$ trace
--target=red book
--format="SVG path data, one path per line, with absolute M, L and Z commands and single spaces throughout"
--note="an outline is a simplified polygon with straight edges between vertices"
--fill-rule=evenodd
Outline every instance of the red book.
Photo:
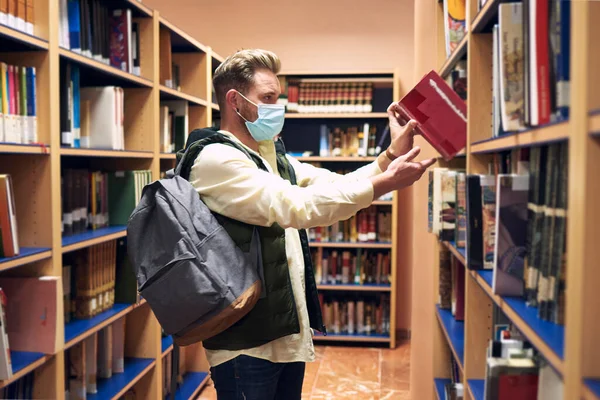
M 498 400 L 524 400 L 535 399 L 537 398 L 538 384 L 538 375 L 527 374 L 523 375 L 501 375 L 498 379 Z
M 417 121 L 416 131 L 426 139 L 442 156 L 447 162 L 466 146 L 467 132 L 467 115 L 466 104 L 458 95 L 434 70 L 425 75 L 420 81 L 399 103 L 401 110 L 401 116 L 406 122 L 411 119 Z

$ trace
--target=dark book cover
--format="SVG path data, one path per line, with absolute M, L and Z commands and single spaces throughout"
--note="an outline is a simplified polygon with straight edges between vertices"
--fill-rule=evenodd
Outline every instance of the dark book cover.
M 456 230 L 455 234 L 456 246 L 459 248 L 465 248 L 466 244 L 466 228 L 467 224 L 466 211 L 466 174 L 462 172 L 459 172 L 456 177 Z
M 467 236 L 466 257 L 467 268 L 475 270 L 483 269 L 483 238 L 482 203 L 482 195 L 479 175 L 468 175 L 466 178 L 466 217 L 467 221 L 466 232 Z
M 482 175 L 480 180 L 482 195 L 482 227 L 483 235 L 482 248 L 484 269 L 493 269 L 494 261 L 494 252 L 496 229 L 496 224 L 495 220 L 496 216 L 496 189 L 495 176 L 491 175 Z
M 540 271 L 538 287 L 538 314 L 541 319 L 545 320 L 549 320 L 548 311 L 548 304 L 551 284 L 550 279 L 550 264 L 554 243 L 554 237 L 553 233 L 555 224 L 554 210 L 556 206 L 557 198 L 557 188 L 559 168 L 559 148 L 560 144 L 550 144 L 548 148 L 546 171 L 545 193 L 542 229 L 541 252 L 539 267 Z
M 529 177 L 525 175 L 502 175 L 497 176 L 496 201 L 496 238 L 494 252 L 494 265 L 493 288 L 494 293 L 504 296 L 524 296 L 524 264 L 526 253 L 526 246 L 528 213 Z
M 557 203 L 554 210 L 555 216 L 555 226 L 553 232 L 554 237 L 553 241 L 552 258 L 550 276 L 551 286 L 550 290 L 551 294 L 548 304 L 548 311 L 549 319 L 555 323 L 563 325 L 565 313 L 566 263 L 566 239 L 567 219 L 568 197 L 568 142 L 563 142 L 560 146 L 560 160 L 558 181 L 557 188 Z

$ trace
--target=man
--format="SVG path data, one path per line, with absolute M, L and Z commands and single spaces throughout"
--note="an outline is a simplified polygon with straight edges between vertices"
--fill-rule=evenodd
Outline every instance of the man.
M 435 160 L 414 161 L 420 150 L 412 147 L 413 121 L 401 127 L 396 115 L 397 103 L 388 108 L 391 138 L 391 145 L 376 161 L 344 176 L 303 163 L 277 152 L 281 145 L 273 140 L 282 130 L 285 109 L 276 103 L 282 90 L 276 75 L 280 69 L 280 61 L 274 53 L 262 50 L 242 50 L 227 58 L 215 72 L 213 83 L 221 113 L 221 133 L 244 147 L 253 159 L 234 147 L 221 143 L 210 144 L 196 157 L 189 179 L 207 206 L 217 215 L 221 216 L 225 227 L 238 244 L 248 243 L 251 232 L 250 227 L 258 227 L 261 240 L 265 286 L 263 296 L 250 313 L 225 331 L 203 342 L 219 400 L 289 400 L 300 399 L 305 365 L 315 359 L 311 329 L 324 331 L 305 229 L 317 226 L 325 226 L 347 219 L 385 193 L 412 185 Z M 189 143 L 197 139 L 191 136 Z

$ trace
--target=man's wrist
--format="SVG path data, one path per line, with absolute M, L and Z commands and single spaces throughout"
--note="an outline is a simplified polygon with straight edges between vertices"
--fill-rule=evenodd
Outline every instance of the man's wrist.
M 392 161 L 399 157 L 401 155 L 391 147 L 393 146 L 389 146 L 386 150 L 385 153 L 386 157 L 391 161 Z

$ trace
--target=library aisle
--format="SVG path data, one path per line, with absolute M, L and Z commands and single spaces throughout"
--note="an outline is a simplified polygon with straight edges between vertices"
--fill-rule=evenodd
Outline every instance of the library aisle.
M 307 364 L 302 394 L 302 400 L 350 399 L 397 400 L 410 400 L 409 382 L 410 374 L 410 342 L 400 342 L 396 349 L 381 349 L 335 346 L 316 346 L 317 361 Z M 200 394 L 198 400 L 217 400 L 214 388 L 210 381 Z

